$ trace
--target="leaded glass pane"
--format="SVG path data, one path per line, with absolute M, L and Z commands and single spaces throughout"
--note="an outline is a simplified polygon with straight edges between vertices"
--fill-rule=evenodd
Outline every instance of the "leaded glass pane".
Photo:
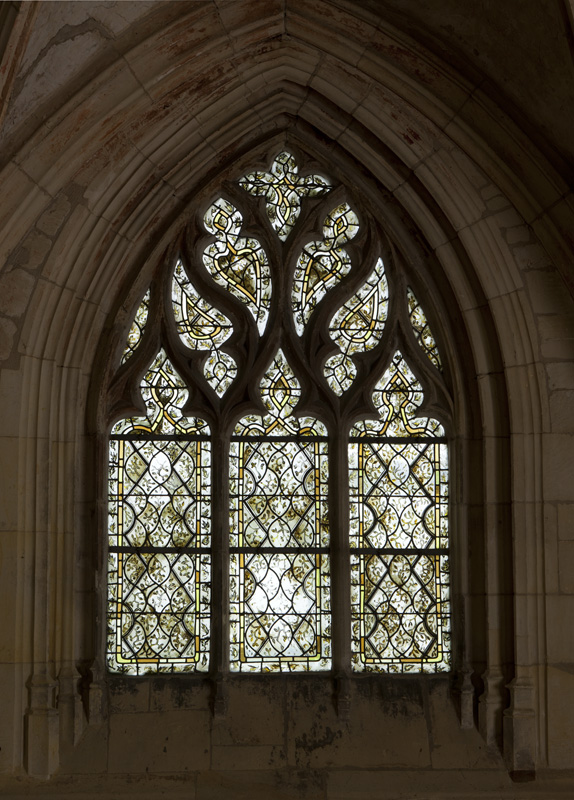
M 350 544 L 352 548 L 368 547 L 379 548 L 446 548 L 448 544 L 448 468 L 446 444 L 431 441 L 402 443 L 359 440 L 351 443 L 349 449 L 350 493 L 352 499 L 350 525 Z
M 375 387 L 373 402 L 380 415 L 380 420 L 359 423 L 352 429 L 348 452 L 349 456 L 352 646 L 353 669 L 359 671 L 430 672 L 447 671 L 450 667 L 450 620 L 448 558 L 448 452 L 442 427 L 436 420 L 415 416 L 423 400 L 423 389 L 398 351 L 385 374 Z
M 351 436 L 372 435 L 384 435 L 389 437 L 428 436 L 444 436 L 444 430 L 441 424 L 435 419 L 418 416 L 418 410 L 424 399 L 422 387 L 400 352 L 397 350 L 389 366 L 375 387 L 373 402 L 380 416 L 378 420 L 369 420 L 358 422 L 351 430 Z
M 215 281 L 247 305 L 255 320 L 260 334 L 264 332 L 268 319 L 271 296 L 271 279 L 267 255 L 257 239 L 240 236 L 243 218 L 239 210 L 223 198 L 219 198 L 207 211 L 204 216 L 204 223 L 206 230 L 215 236 L 215 241 L 204 250 L 203 263 Z
M 209 427 L 201 420 L 191 417 L 183 417 L 182 409 L 190 394 L 162 348 L 146 372 L 140 386 L 141 394 L 146 406 L 147 412 L 146 417 L 135 417 L 121 420 L 112 427 L 112 434 L 174 434 L 209 433 Z
M 153 672 L 204 672 L 208 670 L 209 646 L 211 560 L 210 555 L 135 552 L 125 553 L 109 550 L 108 578 L 111 610 L 108 615 L 108 666 L 111 671 L 137 675 Z
M 330 580 L 328 555 L 306 553 L 254 553 L 231 553 L 230 562 L 230 587 L 232 596 L 230 610 L 230 665 L 232 671 L 251 672 L 284 672 L 323 671 L 329 669 L 331 664 L 331 644 L 330 615 L 328 611 Z
M 197 438 L 185 441 L 141 439 L 111 439 L 110 444 L 110 468 L 114 470 L 110 477 L 110 496 L 114 498 L 110 511 L 109 546 L 154 547 L 200 547 L 209 546 L 210 529 L 209 514 L 210 460 L 208 443 Z
M 441 358 L 435 340 L 421 305 L 417 300 L 411 288 L 407 288 L 407 296 L 410 320 L 416 337 L 419 344 L 434 365 L 440 370 L 442 369 Z
M 232 330 L 230 320 L 201 297 L 185 273 L 182 263 L 178 261 L 175 267 L 172 285 L 172 303 L 177 329 L 181 339 L 189 348 L 209 351 L 203 370 L 205 378 L 220 398 L 229 387 L 237 374 L 237 365 L 234 359 L 227 353 L 218 349 L 231 336 Z
M 221 397 L 229 387 L 237 375 L 237 365 L 235 361 L 229 354 L 215 350 L 210 353 L 204 365 L 204 374 L 208 382 L 219 396 Z
M 182 262 L 178 260 L 175 266 L 172 287 L 172 301 L 177 330 L 182 340 L 190 349 L 209 350 L 218 347 L 226 341 L 232 334 L 232 327 L 229 319 L 222 313 L 201 297 L 187 276 Z
M 331 389 L 336 395 L 340 396 L 351 387 L 357 373 L 357 369 L 352 359 L 342 353 L 337 353 L 326 360 L 323 372 Z
M 148 288 L 137 310 L 128 335 L 126 345 L 121 360 L 121 364 L 125 363 L 133 354 L 137 348 L 141 340 L 148 317 L 150 298 L 150 291 Z
M 373 554 L 358 553 L 351 556 L 352 609 L 352 664 L 355 671 L 381 671 L 393 673 L 426 672 L 442 672 L 450 670 L 450 613 L 448 563 L 448 554 L 427 553 Z
M 303 248 L 296 265 L 293 282 L 292 295 L 292 307 L 297 334 L 301 336 L 315 307 L 330 289 L 336 285 L 349 271 L 351 267 L 350 257 L 342 245 L 354 238 L 358 234 L 359 224 L 357 216 L 346 202 L 332 210 L 324 222 L 323 232 L 323 241 L 310 242 Z
M 299 217 L 301 206 L 301 199 L 305 196 L 315 196 L 323 194 L 330 190 L 331 186 L 325 178 L 316 174 L 299 177 L 298 170 L 294 157 L 286 150 L 277 155 L 272 164 L 270 172 L 256 171 L 248 174 L 239 181 L 241 187 L 246 191 L 255 196 L 264 196 L 266 200 L 266 211 L 271 224 L 281 241 L 285 241 Z
M 230 591 L 231 669 L 235 671 L 297 671 L 324 670 L 330 667 L 331 640 L 330 621 L 327 487 L 328 467 L 326 441 L 309 441 L 305 443 L 255 439 L 232 442 L 230 454 L 230 518 L 231 572 Z
M 230 541 L 231 563 L 230 600 L 231 670 L 237 671 L 308 671 L 329 669 L 331 654 L 330 575 L 328 515 L 328 447 L 326 439 L 315 434 L 324 431 L 324 426 L 313 419 L 298 420 L 292 415 L 300 395 L 300 387 L 280 350 L 261 381 L 261 395 L 269 413 L 263 417 L 250 415 L 239 422 L 230 447 Z
M 149 415 L 122 420 L 114 426 L 109 445 L 108 602 L 108 666 L 113 671 L 137 675 L 152 672 L 207 671 L 209 657 L 211 574 L 211 446 L 206 437 L 210 430 L 202 421 L 181 416 L 188 393 L 165 353 L 161 350 L 144 377 L 141 387 Z
M 268 413 L 262 417 L 258 415 L 248 415 L 242 418 L 235 427 L 234 434 L 279 436 L 288 435 L 326 435 L 326 429 L 324 424 L 314 418 L 306 417 L 296 417 L 293 413 L 301 395 L 301 387 L 282 351 L 279 350 L 265 374 L 261 383 L 261 396 Z
M 382 259 L 379 259 L 374 270 L 357 292 L 336 312 L 330 322 L 329 331 L 332 340 L 338 345 L 341 352 L 330 357 L 325 364 L 324 373 L 331 389 L 339 396 L 351 386 L 356 376 L 357 370 L 350 356 L 372 349 L 380 342 L 387 317 L 388 297 L 388 286 Z
M 246 439 L 234 442 L 232 449 L 231 489 L 234 498 L 241 497 L 241 503 L 234 501 L 231 507 L 232 531 L 231 546 L 294 548 L 327 546 L 329 542 L 327 496 L 327 481 L 328 473 L 327 446 L 325 442 L 311 439 L 305 442 Z

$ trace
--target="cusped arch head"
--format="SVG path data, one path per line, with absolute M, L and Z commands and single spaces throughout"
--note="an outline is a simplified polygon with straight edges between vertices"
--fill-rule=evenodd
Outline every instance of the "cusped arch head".
M 197 265 L 198 288 L 207 274 L 206 263 L 210 256 L 207 249 L 209 241 L 217 242 L 217 236 L 208 228 L 213 218 L 209 211 L 224 184 L 227 198 L 237 197 L 237 206 L 249 194 L 241 183 L 243 177 L 271 170 L 278 154 L 290 153 L 304 177 L 318 175 L 334 189 L 317 197 L 300 197 L 302 208 L 328 208 L 330 195 L 348 197 L 354 209 L 378 228 L 384 252 L 372 251 L 371 272 L 380 257 L 389 266 L 385 273 L 391 295 L 390 310 L 410 288 L 424 308 L 433 332 L 440 340 L 445 376 L 452 392 L 456 410 L 455 416 L 464 429 L 472 434 L 480 430 L 480 416 L 471 346 L 465 333 L 462 313 L 456 299 L 456 288 L 413 218 L 395 197 L 371 175 L 365 175 L 364 163 L 359 162 L 341 146 L 326 143 L 304 124 L 299 123 L 247 152 L 233 153 L 210 181 L 201 181 L 187 197 L 188 204 L 175 219 L 167 218 L 150 256 L 144 261 L 138 260 L 124 275 L 125 299 L 116 298 L 115 309 L 131 307 L 132 319 L 135 314 L 136 291 L 140 299 L 145 275 L 149 286 L 155 271 L 158 275 L 166 261 L 175 261 L 179 241 L 187 248 L 188 260 L 198 262 L 198 255 L 205 263 Z M 243 287 L 238 287 L 236 304 L 222 305 L 219 310 L 227 319 L 250 314 L 257 323 L 257 311 Z M 121 351 L 120 341 L 125 335 L 125 313 L 107 334 L 108 341 L 98 350 L 103 354 Z M 258 324 L 260 335 L 270 314 L 277 313 L 272 295 Z M 274 247 L 273 236 L 277 237 L 269 220 L 267 236 L 260 240 L 264 252 Z M 289 249 L 297 236 L 290 231 L 283 240 L 283 246 Z M 264 215 L 267 198 L 252 196 L 251 200 L 260 204 Z M 329 342 L 328 327 L 333 313 L 325 315 L 325 334 Z M 241 220 L 247 232 L 253 227 L 253 218 Z M 407 314 L 402 312 L 405 330 L 413 328 Z M 218 299 L 225 298 L 224 279 Z M 226 199 L 225 206 L 233 209 L 233 203 Z M 200 242 L 193 253 L 194 241 Z M 404 270 L 406 279 L 399 276 Z M 393 269 L 393 262 L 401 268 Z M 353 296 L 350 288 L 346 296 Z

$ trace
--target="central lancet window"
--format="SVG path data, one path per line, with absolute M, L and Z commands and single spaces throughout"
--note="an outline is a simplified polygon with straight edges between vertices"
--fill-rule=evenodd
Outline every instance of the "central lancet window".
M 267 413 L 262 416 L 246 416 L 236 425 L 230 447 L 230 615 L 231 669 L 239 671 L 292 671 L 329 669 L 331 665 L 331 639 L 328 501 L 329 471 L 327 430 L 322 422 L 309 417 L 298 418 L 293 415 L 301 395 L 300 386 L 283 353 L 280 349 L 261 382 L 261 394 Z
M 378 221 L 317 165 L 299 166 L 292 152 L 281 151 L 266 168 L 235 176 L 228 191 L 206 203 L 201 211 L 202 231 L 191 227 L 139 303 L 110 391 L 109 478 L 107 660 L 110 671 L 137 675 L 153 672 L 396 672 L 437 672 L 450 670 L 448 395 L 438 346 L 413 286 L 424 286 L 394 254 Z M 429 415 L 429 393 L 442 420 Z M 223 655 L 213 643 L 226 641 Z

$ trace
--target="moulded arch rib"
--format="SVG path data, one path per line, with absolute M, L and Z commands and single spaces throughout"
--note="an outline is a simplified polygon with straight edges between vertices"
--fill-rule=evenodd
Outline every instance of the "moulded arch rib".
M 17 222 L 6 244 L 11 258 L 52 202 L 74 185 L 78 190 L 78 208 L 52 236 L 14 345 L 14 359 L 23 354 L 22 436 L 52 443 L 64 440 L 80 462 L 85 454 L 82 430 L 69 420 L 69 408 L 84 410 L 88 402 L 88 380 L 97 373 L 97 345 L 115 323 L 111 322 L 135 277 L 142 284 L 187 220 L 189 203 L 232 166 L 292 135 L 319 159 L 330 160 L 371 200 L 378 193 L 394 197 L 396 215 L 388 223 L 403 238 L 403 256 L 422 262 L 428 257 L 441 273 L 432 291 L 444 286 L 468 337 L 470 372 L 479 373 L 480 403 L 468 411 L 468 425 L 480 439 L 477 421 L 484 422 L 483 435 L 504 455 L 490 454 L 502 483 L 485 487 L 493 513 L 489 519 L 507 558 L 512 532 L 507 518 L 499 522 L 496 510 L 529 486 L 536 504 L 541 498 L 541 474 L 530 466 L 536 456 L 522 460 L 523 472 L 507 475 L 507 435 L 514 431 L 513 454 L 537 452 L 539 432 L 549 425 L 538 369 L 539 343 L 531 301 L 522 287 L 522 274 L 504 240 L 505 224 L 492 214 L 488 202 L 499 185 L 506 188 L 522 214 L 536 214 L 563 191 L 563 184 L 550 170 L 543 186 L 532 188 L 544 162 L 532 146 L 522 153 L 528 162 L 520 175 L 500 166 L 496 136 L 473 130 L 464 109 L 473 89 L 425 54 L 410 63 L 406 37 L 366 12 L 348 7 L 325 22 L 319 12 L 328 2 L 306 7 L 288 2 L 285 17 L 273 5 L 261 19 L 249 20 L 235 3 L 217 14 L 202 5 L 132 47 L 129 42 L 98 78 L 78 84 L 58 95 L 54 114 L 25 140 L 4 172 L 6 195 L 17 194 L 24 174 L 37 186 L 34 204 L 26 197 L 12 213 Z M 59 536 L 71 529 L 62 509 L 90 496 L 70 472 L 62 472 L 66 454 L 55 447 L 52 480 L 38 489 L 54 511 L 49 523 L 40 503 L 37 530 L 48 528 Z M 70 636 L 60 647 L 38 635 L 35 656 L 66 660 L 79 645 Z M 21 487 L 44 459 L 42 446 L 21 448 Z M 518 662 L 526 667 L 540 659 L 541 633 L 533 631 L 530 640 L 519 645 Z M 530 562 L 516 559 L 516 574 L 528 575 L 538 588 L 542 579 Z M 489 574 L 488 592 L 495 597 L 509 574 L 499 581 L 496 563 Z M 525 525 L 534 551 L 540 527 L 538 517 L 529 517 Z M 206 32 L 188 37 L 192 20 L 205 20 Z M 26 551 L 27 564 L 37 560 L 39 576 L 42 549 Z M 29 508 L 19 521 L 24 532 L 32 527 Z M 54 566 L 63 549 L 60 539 L 50 555 Z M 50 416 L 40 413 L 47 396 L 52 406 Z M 525 620 L 528 612 L 518 603 L 515 615 Z M 456 389 L 462 397 L 469 384 L 461 380 Z M 487 646 L 499 649 L 498 631 Z M 33 431 L 24 429 L 31 419 L 38 421 Z M 500 122 L 506 136 L 513 127 Z

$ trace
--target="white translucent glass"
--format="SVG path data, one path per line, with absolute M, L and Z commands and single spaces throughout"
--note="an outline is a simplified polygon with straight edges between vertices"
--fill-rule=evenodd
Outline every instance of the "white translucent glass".
M 355 424 L 350 432 L 350 436 L 373 435 L 384 435 L 389 437 L 430 436 L 444 436 L 444 428 L 438 420 L 418 415 L 424 398 L 422 387 L 400 352 L 396 351 L 387 369 L 381 379 L 377 382 L 372 398 L 375 408 L 379 413 L 379 419 L 362 421 Z
M 108 642 L 107 661 L 110 671 L 136 675 L 152 672 L 205 672 L 209 667 L 211 591 L 211 445 L 206 436 L 210 429 L 201 419 L 184 417 L 182 411 L 188 396 L 188 391 L 162 349 L 145 373 L 140 389 L 148 411 L 147 416 L 124 419 L 114 425 L 109 444 L 108 484 Z
M 141 301 L 129 331 L 125 348 L 122 355 L 121 362 L 123 364 L 132 356 L 141 341 L 148 317 L 150 298 L 150 290 L 148 289 Z
M 260 383 L 261 396 L 268 413 L 263 416 L 249 415 L 238 422 L 230 446 L 230 549 L 231 553 L 230 604 L 230 667 L 234 672 L 329 670 L 331 662 L 330 573 L 328 510 L 328 445 L 323 437 L 326 432 L 323 424 L 312 418 L 298 419 L 294 414 L 302 391 L 282 351 L 278 351 Z
M 258 240 L 240 236 L 243 219 L 240 211 L 222 197 L 209 207 L 204 216 L 205 229 L 215 237 L 215 241 L 204 250 L 203 263 L 214 280 L 247 305 L 257 324 L 258 331 L 262 336 L 268 320 L 271 297 L 271 278 L 267 256 Z
M 272 163 L 270 172 L 254 171 L 244 176 L 239 182 L 240 186 L 252 195 L 265 197 L 267 215 L 271 224 L 281 241 L 285 241 L 293 228 L 300 214 L 302 197 L 325 194 L 331 187 L 326 179 L 316 174 L 300 176 L 294 157 L 285 150 L 276 156 Z
M 323 241 L 314 241 L 307 244 L 303 249 L 299 257 L 295 268 L 291 300 L 296 332 L 301 337 L 313 311 L 329 290 L 335 286 L 351 270 L 351 258 L 343 246 L 357 235 L 359 228 L 358 217 L 346 202 L 332 210 L 324 222 L 323 232 Z
M 442 365 L 437 345 L 421 305 L 417 300 L 410 286 L 407 290 L 407 297 L 409 312 L 409 316 L 415 335 L 420 346 L 435 366 L 441 371 Z
M 388 303 L 388 286 L 382 259 L 378 259 L 375 268 L 357 292 L 339 308 L 333 316 L 329 325 L 330 338 L 338 345 L 341 352 L 329 358 L 325 363 L 324 374 L 331 389 L 339 396 L 351 386 L 358 372 L 351 356 L 373 349 L 381 341 L 387 317 Z

